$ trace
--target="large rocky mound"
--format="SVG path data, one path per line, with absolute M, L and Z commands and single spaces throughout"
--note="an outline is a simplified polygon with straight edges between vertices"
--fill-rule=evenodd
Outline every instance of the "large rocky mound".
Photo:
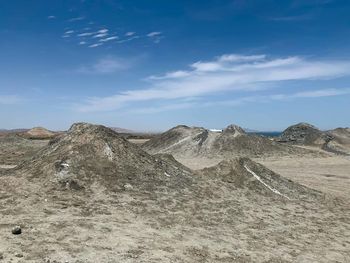
M 330 152 L 338 154 L 346 155 L 350 154 L 350 128 L 338 128 L 333 130 L 327 131 L 321 131 L 316 127 L 310 124 L 304 123 L 300 123 L 289 127 L 283 132 L 278 140 L 279 142 L 298 145 L 309 146 L 314 146 L 319 147 L 324 150 Z
M 331 136 L 319 130 L 319 129 L 312 125 L 307 123 L 299 123 L 294 125 L 293 125 L 284 130 L 279 139 L 280 142 L 284 142 L 293 144 L 304 145 L 317 146 L 315 145 L 321 146 L 331 140 Z
M 334 152 L 336 153 L 350 155 L 350 128 L 336 128 L 336 129 L 328 131 L 326 132 L 333 138 L 322 148 L 328 151 Z
M 126 188 L 153 188 L 158 186 L 167 185 L 171 187 L 180 187 L 190 181 L 189 176 L 189 171 L 183 168 L 180 164 L 167 162 L 160 156 L 154 157 L 145 152 L 135 145 L 130 143 L 112 130 L 103 126 L 94 125 L 83 123 L 78 123 L 73 125 L 65 135 L 50 141 L 49 145 L 40 151 L 30 160 L 18 166 L 17 172 L 21 173 L 31 180 L 38 181 L 42 184 L 55 189 L 66 188 L 77 190 L 91 190 L 91 186 L 96 183 L 101 186 L 114 191 L 123 190 Z
M 242 157 L 234 159 L 225 160 L 214 166 L 197 171 L 196 173 L 209 179 L 217 181 L 222 181 L 226 184 L 232 186 L 237 190 L 245 190 L 247 195 L 260 195 L 269 196 L 286 200 L 297 200 L 322 197 L 320 193 L 303 186 L 281 176 L 262 165 L 257 163 L 246 157 Z
M 236 125 L 231 125 L 229 126 L 221 132 L 215 132 L 199 127 L 190 127 L 182 125 L 173 128 L 164 133 L 154 137 L 142 146 L 145 150 L 153 154 L 156 153 L 169 153 L 177 157 L 182 157 L 186 156 L 191 157 L 223 157 L 246 156 L 254 157 L 256 156 L 274 154 L 280 154 L 301 153 L 303 150 L 276 142 L 267 138 L 258 135 L 248 134 L 240 127 Z

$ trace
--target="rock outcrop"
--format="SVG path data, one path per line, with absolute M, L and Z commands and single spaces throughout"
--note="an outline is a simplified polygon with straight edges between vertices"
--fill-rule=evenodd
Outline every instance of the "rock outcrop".
M 312 125 L 307 123 L 300 123 L 291 126 L 284 130 L 279 139 L 280 142 L 284 142 L 293 144 L 304 145 L 322 145 L 326 143 L 332 139 L 333 138 L 329 135 L 319 130 L 319 129 Z

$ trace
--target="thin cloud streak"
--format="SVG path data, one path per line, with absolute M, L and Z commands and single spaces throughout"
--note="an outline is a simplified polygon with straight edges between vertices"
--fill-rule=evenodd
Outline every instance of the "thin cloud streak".
M 219 107 L 235 107 L 249 103 L 267 103 L 273 101 L 289 101 L 294 100 L 299 98 L 310 99 L 324 97 L 329 97 L 345 95 L 350 95 L 350 88 L 348 89 L 326 89 L 310 91 L 294 93 L 295 94 L 275 94 L 264 96 L 248 96 L 235 99 L 231 100 L 215 101 L 209 102 L 174 102 L 171 104 L 163 105 L 156 107 L 146 107 L 128 111 L 128 113 L 145 114 L 150 114 L 183 109 L 196 108 Z
M 264 88 L 272 88 L 284 81 L 295 80 L 313 80 L 330 79 L 350 75 L 350 61 L 309 61 L 300 57 L 293 57 L 269 59 L 264 55 L 256 55 L 256 57 L 231 54 L 218 57 L 212 61 L 202 62 L 197 62 L 190 65 L 190 69 L 170 72 L 158 77 L 153 75 L 147 79 L 151 82 L 149 88 L 143 89 L 129 90 L 107 97 L 97 98 L 90 98 L 76 108 L 80 112 L 110 111 L 122 108 L 136 102 L 157 101 L 184 99 L 191 97 L 201 97 L 219 93 L 243 91 L 248 92 L 252 92 Z

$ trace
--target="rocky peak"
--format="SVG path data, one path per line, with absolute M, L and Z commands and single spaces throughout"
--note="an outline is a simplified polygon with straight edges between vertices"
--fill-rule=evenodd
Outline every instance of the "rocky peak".
M 244 129 L 237 125 L 232 124 L 230 125 L 226 128 L 224 129 L 224 133 L 228 133 L 232 134 L 236 136 L 241 135 L 247 133 L 244 130 Z

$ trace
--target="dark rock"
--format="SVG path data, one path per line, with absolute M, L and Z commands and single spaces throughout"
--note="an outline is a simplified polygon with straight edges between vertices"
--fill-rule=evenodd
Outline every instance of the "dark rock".
M 21 234 L 22 232 L 21 227 L 19 226 L 15 226 L 12 230 L 12 234 L 17 235 Z

